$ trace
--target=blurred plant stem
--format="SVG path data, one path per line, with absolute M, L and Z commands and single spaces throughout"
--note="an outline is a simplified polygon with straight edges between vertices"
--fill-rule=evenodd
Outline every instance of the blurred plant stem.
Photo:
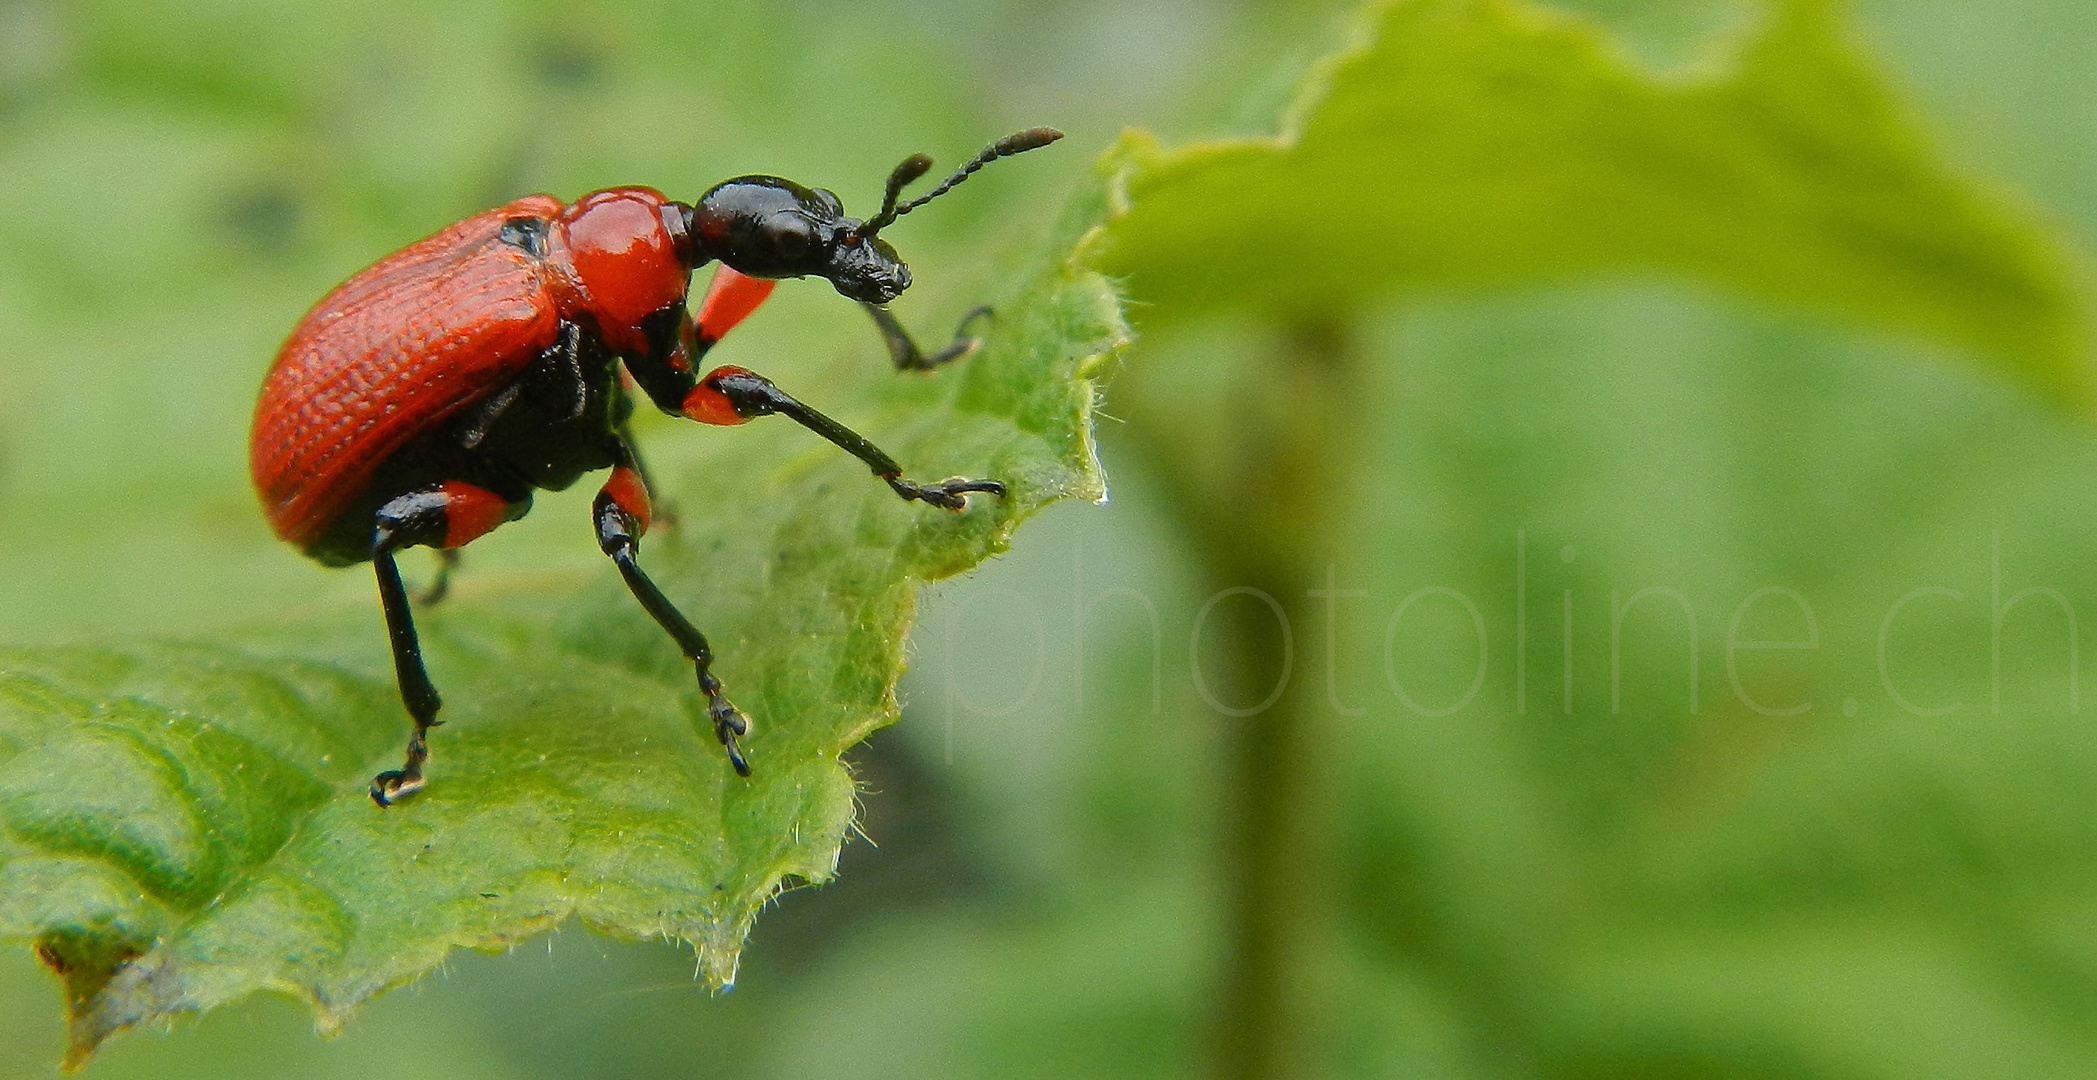
M 1326 642 L 1302 631 L 1323 625 L 1324 610 L 1312 598 L 1348 529 L 1351 483 L 1363 431 L 1361 372 L 1337 322 L 1309 321 L 1291 325 L 1234 386 L 1221 415 L 1133 416 L 1145 452 L 1173 478 L 1171 511 L 1198 558 L 1212 598 L 1195 662 L 1206 672 L 1204 691 L 1228 728 L 1225 768 L 1228 832 L 1219 845 L 1228 897 L 1224 964 L 1212 1039 L 1213 1075 L 1230 1080 L 1314 1075 L 1323 1071 L 1310 1048 L 1319 1045 L 1319 945 L 1326 923 L 1328 836 L 1324 796 L 1332 791 L 1324 682 L 1305 673 L 1323 665 Z M 1223 455 L 1200 461 L 1176 433 L 1191 423 L 1221 425 Z M 1155 395 L 1145 404 L 1165 406 L 1172 396 Z

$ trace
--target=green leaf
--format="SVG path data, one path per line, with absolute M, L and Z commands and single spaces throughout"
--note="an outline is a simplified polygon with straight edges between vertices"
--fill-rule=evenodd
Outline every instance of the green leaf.
M 419 619 L 432 672 L 447 700 L 426 792 L 387 812 L 365 798 L 368 776 L 397 762 L 406 733 L 374 604 L 210 643 L 131 643 L 12 649 L 0 661 L 0 937 L 31 940 L 67 983 L 75 1066 L 113 1032 L 210 1008 L 264 987 L 303 996 L 330 1030 L 368 997 L 431 970 L 453 947 L 504 948 L 573 916 L 608 934 L 689 941 L 708 983 L 729 984 L 755 912 L 791 879 L 826 880 L 853 815 L 853 782 L 839 754 L 896 715 L 895 689 L 918 584 L 963 572 L 1005 548 L 1016 524 L 1054 500 L 1103 496 L 1091 440 L 1092 375 L 1124 342 L 1117 298 L 1098 275 L 1059 255 L 1021 275 L 980 352 L 933 378 L 904 378 L 866 369 L 856 394 L 805 395 L 891 450 L 916 477 L 992 476 L 1011 489 L 955 515 L 900 501 L 856 462 L 781 420 L 722 433 L 700 457 L 689 437 L 649 439 L 679 523 L 649 535 L 642 563 L 710 637 L 731 696 L 753 720 L 750 781 L 735 778 L 706 725 L 689 667 L 611 575 L 465 578 L 459 595 Z
M 1637 67 L 1587 21 L 1515 0 L 1395 0 L 1366 8 L 1352 44 L 1314 70 L 1276 135 L 1162 149 L 1144 133 L 1130 133 L 1119 148 L 1131 212 L 1112 229 L 1116 248 L 1103 265 L 1131 278 L 1131 292 L 1165 316 L 1233 306 L 1275 310 L 1299 319 L 1329 318 L 1391 291 L 1557 281 L 1600 272 L 1664 271 L 1691 274 L 1751 296 L 1941 337 L 1981 352 L 2061 402 L 2087 407 L 2092 392 L 2087 272 L 2038 216 L 1945 160 L 1877 70 L 1850 49 L 1829 0 L 1771 0 L 1749 37 L 1717 49 L 1700 65 L 1664 78 Z

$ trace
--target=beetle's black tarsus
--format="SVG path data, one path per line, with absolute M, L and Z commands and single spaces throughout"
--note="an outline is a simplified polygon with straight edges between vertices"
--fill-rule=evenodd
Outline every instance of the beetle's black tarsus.
M 732 766 L 741 777 L 751 776 L 751 769 L 738 741 L 751 731 L 749 719 L 727 700 L 721 683 L 710 671 L 713 655 L 705 636 L 674 605 L 637 564 L 638 541 L 631 518 L 604 492 L 595 501 L 593 513 L 601 549 L 613 560 L 631 593 L 654 620 L 670 635 L 686 658 L 692 661 L 699 686 L 708 699 L 708 714 L 716 736 L 725 748 Z
M 862 304 L 877 326 L 896 368 L 900 371 L 931 371 L 975 352 L 981 346 L 981 339 L 969 333 L 970 324 L 993 315 L 993 309 L 987 305 L 979 306 L 968 312 L 957 325 L 952 341 L 936 353 L 924 353 L 886 305 Z
M 739 369 L 712 377 L 711 385 L 728 399 L 738 415 L 748 418 L 772 414 L 787 416 L 866 463 L 874 473 L 906 500 L 917 499 L 955 512 L 966 508 L 965 492 L 981 492 L 1004 496 L 1006 488 L 999 481 L 956 478 L 926 486 L 904 478 L 900 464 L 864 437 L 785 393 L 768 379 Z
M 957 512 L 966 509 L 965 493 L 973 492 L 993 494 L 1002 498 L 1007 492 L 1004 484 L 994 480 L 973 480 L 962 478 L 953 478 L 937 484 L 922 485 L 900 477 L 884 477 L 891 487 L 906 500 L 916 500 Z

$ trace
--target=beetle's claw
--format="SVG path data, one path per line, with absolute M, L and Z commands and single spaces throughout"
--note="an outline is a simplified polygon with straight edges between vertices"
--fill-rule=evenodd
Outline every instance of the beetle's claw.
M 751 769 L 733 733 L 723 731 L 722 740 L 732 766 L 738 775 L 744 778 L 751 777 Z
M 966 313 L 957 325 L 953 341 L 926 365 L 929 370 L 971 356 L 980 350 L 984 343 L 982 338 L 969 332 L 971 325 L 980 320 L 992 317 L 995 311 L 988 305 L 980 305 Z
M 973 480 L 962 478 L 951 478 L 926 490 L 937 493 L 938 498 L 932 501 L 937 505 L 956 511 L 964 510 L 968 504 L 964 494 L 972 492 L 992 494 L 1002 498 L 1006 495 L 1006 487 L 1001 482 L 993 480 Z
M 716 703 L 711 710 L 713 721 L 717 731 L 725 731 L 737 736 L 747 735 L 750 730 L 750 723 L 747 717 L 724 700 Z
M 403 771 L 391 770 L 377 774 L 370 786 L 369 795 L 379 807 L 386 808 L 422 790 L 427 781 L 419 775 L 411 777 Z
M 751 729 L 750 720 L 730 703 L 725 696 L 717 692 L 710 693 L 709 714 L 717 737 L 727 751 L 731 764 L 740 776 L 747 777 L 751 775 L 750 767 L 739 746 L 739 738 L 748 735 Z

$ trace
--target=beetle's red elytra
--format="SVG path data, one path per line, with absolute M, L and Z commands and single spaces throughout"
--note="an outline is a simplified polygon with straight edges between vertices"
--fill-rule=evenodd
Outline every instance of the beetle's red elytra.
M 403 767 L 375 777 L 369 795 L 383 808 L 421 789 L 440 699 L 427 673 L 394 553 L 419 544 L 452 551 L 529 512 L 533 490 L 563 490 L 589 471 L 612 469 L 592 508 L 599 543 L 639 602 L 691 661 L 717 735 L 737 773 L 751 774 L 741 744 L 751 724 L 725 697 L 707 641 L 642 571 L 636 555 L 652 514 L 648 483 L 627 427 L 635 404 L 621 371 L 664 413 L 718 426 L 783 414 L 862 460 L 901 497 L 960 512 L 969 493 L 1005 494 L 999 481 L 960 479 L 920 485 L 872 443 L 747 370 L 729 366 L 696 376 L 704 353 L 764 302 L 780 278 L 818 276 L 869 312 L 899 370 L 932 370 L 973 350 L 969 314 L 949 345 L 924 353 L 885 306 L 911 284 L 908 269 L 878 232 L 998 158 L 1048 145 L 1062 134 L 1036 127 L 993 143 L 926 195 L 898 204 L 901 189 L 927 172 L 931 159 L 913 155 L 890 173 L 880 213 L 865 222 L 845 215 L 835 194 L 767 175 L 723 181 L 689 206 L 642 187 L 602 189 L 568 204 L 537 194 L 468 218 L 373 264 L 325 296 L 292 330 L 264 381 L 252 430 L 250 471 L 266 517 L 277 535 L 326 565 L 373 562 L 402 698 L 414 726 Z M 694 318 L 686 313 L 691 272 L 711 262 L 720 264 Z

